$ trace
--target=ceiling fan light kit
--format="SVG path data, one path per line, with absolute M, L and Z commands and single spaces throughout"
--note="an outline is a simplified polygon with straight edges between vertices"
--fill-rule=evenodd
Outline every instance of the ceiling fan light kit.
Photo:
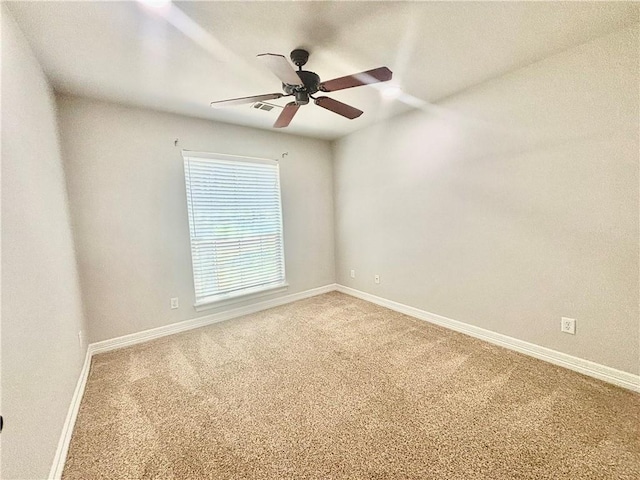
M 258 102 L 292 96 L 295 100 L 286 105 L 274 124 L 274 128 L 282 128 L 288 126 L 300 107 L 307 104 L 312 98 L 316 105 L 350 119 L 355 119 L 364 113 L 356 108 L 325 96 L 314 97 L 317 92 L 331 92 L 391 80 L 392 72 L 386 67 L 381 67 L 363 72 L 322 82 L 316 73 L 302 69 L 309 59 L 309 52 L 303 49 L 294 49 L 290 55 L 291 62 L 298 67 L 297 72 L 283 55 L 266 53 L 256 57 L 281 80 L 283 93 L 266 94 L 211 102 L 211 106 L 215 108 Z

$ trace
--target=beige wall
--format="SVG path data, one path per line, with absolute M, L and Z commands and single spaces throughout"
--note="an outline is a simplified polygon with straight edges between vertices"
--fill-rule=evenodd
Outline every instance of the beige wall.
M 1 325 L 2 394 L 2 414 L 6 423 L 2 435 L 2 478 L 47 478 L 84 357 L 86 345 L 80 345 L 78 332 L 84 330 L 82 309 L 58 136 L 54 97 L 45 77 L 17 25 L 2 5 L 2 292 Z
M 637 27 L 606 36 L 486 83 L 419 112 L 410 113 L 343 138 L 335 144 L 335 193 L 337 282 L 376 295 L 632 373 L 639 373 L 639 252 L 638 31 Z M 578 319 L 575 337 L 559 332 L 561 315 Z M 381 274 L 381 284 L 374 284 L 373 274 Z M 356 279 L 350 279 L 349 270 L 356 269 Z
M 289 152 L 281 161 L 281 176 L 286 272 L 289 288 L 286 292 L 261 298 L 263 300 L 319 287 L 335 282 L 331 150 L 328 142 L 212 122 L 74 97 L 59 97 L 60 121 L 66 170 L 79 263 L 91 343 L 210 314 L 216 310 L 196 313 L 193 308 L 194 296 L 183 167 L 181 149 L 280 159 L 283 152 Z M 170 310 L 170 297 L 180 297 L 180 309 Z M 179 147 L 173 146 L 178 137 Z

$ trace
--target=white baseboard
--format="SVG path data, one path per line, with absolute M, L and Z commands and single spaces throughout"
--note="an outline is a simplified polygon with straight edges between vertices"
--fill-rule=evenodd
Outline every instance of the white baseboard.
M 640 392 L 640 376 L 622 371 L 521 340 L 435 314 L 410 306 L 389 300 L 348 287 L 339 284 L 335 287 L 338 291 L 365 300 L 401 313 L 448 328 L 485 341 L 540 359 L 636 392 Z
M 59 480 L 61 478 L 69 447 L 73 431 L 88 377 L 90 369 L 92 352 L 88 346 L 84 361 L 74 393 L 71 400 L 67 415 L 62 430 L 58 445 L 48 478 L 55 480 Z
M 257 302 L 249 305 L 223 311 L 197 318 L 135 333 L 111 339 L 90 344 L 92 355 L 144 342 L 169 335 L 194 329 L 235 318 L 318 295 L 336 290 L 336 284 L 330 284 L 324 286 L 264 301 Z

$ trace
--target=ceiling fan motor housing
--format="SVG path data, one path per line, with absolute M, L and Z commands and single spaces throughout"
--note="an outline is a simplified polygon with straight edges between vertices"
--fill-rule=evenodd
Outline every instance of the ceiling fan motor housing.
M 285 93 L 296 96 L 296 104 L 307 104 L 309 101 L 309 95 L 316 93 L 319 89 L 320 78 L 315 72 L 300 70 L 296 72 L 303 83 L 302 86 L 283 83 L 282 88 Z

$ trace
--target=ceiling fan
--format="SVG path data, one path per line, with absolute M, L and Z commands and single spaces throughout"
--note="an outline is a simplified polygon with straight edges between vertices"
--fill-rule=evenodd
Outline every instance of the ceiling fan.
M 292 96 L 296 99 L 286 105 L 274 124 L 274 128 L 280 128 L 288 126 L 301 105 L 309 104 L 309 99 L 313 99 L 315 104 L 349 119 L 354 119 L 362 115 L 362 111 L 346 104 L 325 96 L 313 96 L 318 92 L 331 92 L 364 85 L 388 81 L 392 78 L 392 72 L 386 67 L 381 67 L 363 72 L 322 82 L 316 73 L 301 69 L 308 62 L 309 52 L 302 49 L 294 49 L 290 55 L 291 60 L 298 68 L 297 72 L 283 55 L 267 53 L 258 55 L 258 59 L 281 80 L 284 93 L 273 93 L 211 102 L 211 106 L 215 108 L 244 104 L 276 99 L 284 97 Z

